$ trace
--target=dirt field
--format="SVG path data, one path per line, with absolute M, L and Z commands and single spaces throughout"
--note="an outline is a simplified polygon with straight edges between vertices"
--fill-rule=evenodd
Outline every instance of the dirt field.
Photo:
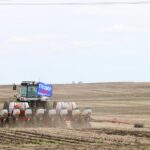
M 6 128 L 0 129 L 0 149 L 19 150 L 48 150 L 52 149 L 63 150 L 74 150 L 78 149 L 81 150 L 85 149 L 90 150 L 94 149 L 107 150 L 150 150 L 150 83 L 101 83 L 97 84 L 83 84 L 61 85 L 54 85 L 54 94 L 52 100 L 63 101 L 76 101 L 80 108 L 86 107 L 90 107 L 93 109 L 92 122 L 91 121 L 92 128 L 88 129 L 71 129 L 49 128 Z M 16 93 L 12 91 L 12 86 L 0 86 L 0 99 L 1 103 L 7 99 L 13 100 L 13 95 Z M 132 125 L 137 122 L 144 124 L 144 128 L 136 129 Z

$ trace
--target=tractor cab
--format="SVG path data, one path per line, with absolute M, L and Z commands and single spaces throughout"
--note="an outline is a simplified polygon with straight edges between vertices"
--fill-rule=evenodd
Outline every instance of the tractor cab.
M 43 85 L 43 84 L 39 82 L 29 81 L 23 81 L 20 86 L 19 89 L 19 95 L 17 96 L 17 100 L 20 101 L 40 101 L 38 100 L 43 101 L 47 101 L 51 100 L 48 98 L 51 97 L 51 94 L 48 93 L 48 92 L 53 90 L 48 88 L 50 88 L 49 85 Z
M 28 81 L 24 82 L 26 81 L 22 82 L 20 88 L 19 93 L 19 97 L 18 97 L 20 101 L 36 100 L 37 100 L 41 97 L 39 96 L 38 95 L 38 85 L 39 87 L 38 83 L 34 82 L 28 82 L 30 81 L 26 82 Z
M 50 85 L 45 84 L 40 82 L 28 81 L 23 81 L 19 87 L 19 93 L 16 97 L 18 102 L 28 102 L 31 108 L 36 108 L 34 109 L 41 108 L 45 108 L 48 106 L 46 106 L 48 102 L 49 100 L 50 102 L 50 98 L 52 95 L 52 86 Z M 16 89 L 16 87 L 14 88 L 13 86 L 13 89 Z

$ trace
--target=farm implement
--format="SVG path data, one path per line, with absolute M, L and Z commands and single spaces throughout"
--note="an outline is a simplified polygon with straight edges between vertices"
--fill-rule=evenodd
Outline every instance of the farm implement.
M 52 85 L 46 84 L 39 82 L 27 81 L 23 81 L 20 86 L 14 85 L 13 86 L 13 90 L 19 90 L 19 92 L 15 97 L 16 101 L 5 101 L 4 104 L 3 109 L 0 110 L 0 126 L 3 127 L 8 126 L 15 127 L 18 125 L 23 124 L 26 126 L 33 126 L 37 127 L 38 126 L 59 127 L 63 127 L 67 126 L 67 122 L 70 122 L 71 127 L 88 127 L 90 126 L 90 122 L 92 110 L 90 108 L 86 108 L 81 111 L 77 106 L 75 102 L 65 102 L 53 101 L 51 100 L 52 92 Z

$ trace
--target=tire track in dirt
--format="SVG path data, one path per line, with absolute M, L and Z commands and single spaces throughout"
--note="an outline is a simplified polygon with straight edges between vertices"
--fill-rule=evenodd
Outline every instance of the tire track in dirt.
M 140 146 L 142 150 L 142 148 L 149 147 L 150 145 L 141 145 L 138 141 L 134 143 L 133 141 L 128 141 L 124 142 L 124 138 L 123 140 L 122 137 L 130 135 L 134 138 L 138 137 L 141 139 L 149 138 L 150 141 L 150 132 L 136 131 L 126 131 L 117 129 L 105 129 L 103 128 L 99 129 L 95 128 L 85 129 L 59 129 L 47 129 L 49 128 L 43 129 L 33 129 L 21 128 L 17 129 L 13 128 L 5 128 L 0 130 L 0 149 L 9 150 L 13 150 L 17 149 L 18 150 L 23 149 L 19 147 L 21 146 L 25 146 L 23 150 L 36 150 L 34 149 L 47 150 L 54 149 L 60 150 L 64 149 L 69 150 L 77 150 L 78 148 L 82 148 L 88 150 L 93 150 L 97 149 L 106 150 L 111 148 L 111 150 L 117 150 L 122 146 L 127 148 L 125 149 L 131 150 L 135 149 Z M 114 140 L 113 138 L 109 138 L 109 135 L 119 136 L 119 138 Z M 107 134 L 107 136 L 103 138 L 100 138 L 104 135 L 102 134 Z M 55 148 L 51 147 L 56 146 Z
M 79 145 L 93 143 L 94 145 L 95 141 L 93 140 L 85 139 L 71 138 L 69 137 L 55 136 L 45 134 L 37 133 L 31 131 L 17 130 L 13 130 L 7 129 L 9 130 L 0 130 L 0 143 L 2 144 L 6 144 L 10 142 L 12 143 L 10 144 L 17 144 L 26 143 L 39 144 L 41 142 L 57 143 L 58 142 L 68 144 L 75 144 Z
M 106 133 L 104 134 L 112 135 L 116 135 L 127 136 L 128 135 L 138 137 L 150 138 L 150 132 L 148 131 L 144 131 L 132 130 L 134 131 L 130 130 L 123 130 L 115 129 L 103 128 L 97 129 L 99 128 L 91 128 L 89 129 L 81 129 L 82 131 L 86 131 L 95 132 L 99 134 Z
M 16 133 L 24 136 L 27 136 L 39 138 L 50 140 L 58 141 L 68 143 L 80 144 L 85 143 L 95 143 L 95 141 L 94 140 L 84 139 L 71 138 L 69 137 L 70 138 L 59 136 L 54 136 L 45 134 L 37 133 L 29 131 L 23 131 L 25 130 L 21 131 L 23 130 L 19 131 L 16 131 Z
M 37 130 L 32 130 L 34 129 L 29 130 L 25 128 L 19 129 L 11 129 L 7 128 L 9 129 L 1 129 L 0 132 L 0 149 L 7 150 L 19 150 L 23 149 L 28 150 L 33 150 L 37 149 L 42 150 L 56 149 L 59 150 L 66 149 L 68 150 L 68 148 L 71 150 L 77 150 L 80 146 L 80 148 L 89 147 L 85 149 L 93 149 L 93 147 L 98 147 L 98 145 L 96 142 L 96 141 L 88 139 L 81 139 L 78 137 L 69 137 L 62 135 L 60 135 L 56 133 L 56 135 L 50 135 L 50 133 L 35 133 L 39 131 Z

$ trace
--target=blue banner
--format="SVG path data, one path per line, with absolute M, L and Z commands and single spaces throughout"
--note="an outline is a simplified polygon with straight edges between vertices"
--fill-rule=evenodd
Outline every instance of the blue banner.
M 41 82 L 39 82 L 38 91 L 38 96 L 44 96 L 51 97 L 52 95 L 52 85 L 45 84 Z

